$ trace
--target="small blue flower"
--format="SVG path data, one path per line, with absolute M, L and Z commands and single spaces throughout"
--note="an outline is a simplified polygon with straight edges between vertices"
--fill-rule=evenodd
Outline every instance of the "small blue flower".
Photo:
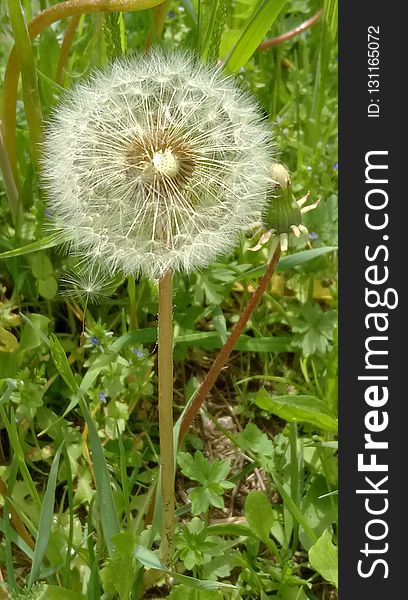
M 98 346 L 100 342 L 99 338 L 96 336 L 91 336 L 90 339 L 91 344 L 94 346 Z
M 49 208 L 46 207 L 44 210 L 44 216 L 47 218 L 52 218 L 52 214 Z
M 135 355 L 139 358 L 144 358 L 145 356 L 144 352 L 136 348 L 133 348 L 132 350 Z
M 333 167 L 332 167 L 334 171 L 338 171 L 338 162 L 336 161 L 333 165 Z
M 106 397 L 104 391 L 101 391 L 99 394 L 99 399 L 101 403 L 106 403 Z
M 309 239 L 311 240 L 315 240 L 319 238 L 319 235 L 318 234 L 314 232 L 310 232 L 308 235 Z

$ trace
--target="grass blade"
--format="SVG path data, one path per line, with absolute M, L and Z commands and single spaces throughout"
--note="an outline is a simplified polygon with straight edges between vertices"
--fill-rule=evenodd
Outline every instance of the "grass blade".
M 37 539 L 35 547 L 33 561 L 28 584 L 30 588 L 38 577 L 45 554 L 49 539 L 54 515 L 55 489 L 56 489 L 58 469 L 62 446 L 60 446 L 56 453 L 51 466 L 49 477 L 41 509 Z
M 24 255 L 32 253 L 41 250 L 54 247 L 61 244 L 61 239 L 56 237 L 55 235 L 50 235 L 40 240 L 27 244 L 24 246 L 7 251 L 0 254 L 0 259 L 5 259 Z
M 232 73 L 237 72 L 250 58 L 278 16 L 287 0 L 263 0 L 253 14 L 252 18 L 248 22 L 242 34 L 228 56 L 225 62 L 225 68 Z
M 96 488 L 103 534 L 108 551 L 111 557 L 114 551 L 114 546 L 112 542 L 112 536 L 119 533 L 120 529 L 111 488 L 109 474 L 102 447 L 92 416 L 84 399 L 79 399 L 80 406 L 88 427 L 90 444 L 92 453 L 96 483 Z

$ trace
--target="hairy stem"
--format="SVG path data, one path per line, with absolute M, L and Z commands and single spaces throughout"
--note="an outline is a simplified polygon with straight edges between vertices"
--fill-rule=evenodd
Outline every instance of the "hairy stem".
M 205 378 L 199 387 L 194 399 L 189 407 L 186 411 L 180 426 L 178 442 L 179 447 L 186 432 L 193 421 L 211 388 L 227 361 L 235 345 L 243 331 L 253 311 L 259 302 L 275 270 L 279 260 L 280 255 L 279 236 L 274 241 L 275 245 L 271 262 L 268 266 L 266 271 L 259 283 L 257 288 L 251 297 L 247 305 L 241 314 L 239 319 L 233 328 L 226 342 L 217 356 Z
M 173 333 L 172 310 L 172 273 L 168 272 L 159 279 L 159 307 L 158 330 L 158 351 L 159 411 L 160 449 L 161 465 L 162 526 L 162 538 L 160 550 L 160 557 L 166 565 L 170 565 L 172 553 L 174 536 L 174 459 L 173 436 Z

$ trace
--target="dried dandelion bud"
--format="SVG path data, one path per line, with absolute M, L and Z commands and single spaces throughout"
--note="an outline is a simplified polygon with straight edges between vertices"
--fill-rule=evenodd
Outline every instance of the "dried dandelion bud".
M 112 271 L 119 269 L 126 275 L 142 275 L 156 279 L 169 270 L 189 271 L 207 265 L 218 255 L 232 249 L 239 233 L 260 217 L 271 182 L 269 168 L 274 156 L 270 130 L 262 118 L 254 101 L 217 68 L 202 64 L 188 53 L 155 50 L 145 57 L 124 59 L 113 64 L 107 72 L 96 72 L 90 80 L 75 87 L 55 111 L 45 133 L 43 166 L 50 207 L 58 222 L 77 250 Z
M 268 230 L 262 234 L 257 245 L 250 249 L 253 251 L 257 251 L 269 241 L 273 235 L 279 235 L 281 250 L 285 252 L 288 248 L 289 235 L 292 234 L 299 238 L 302 233 L 308 235 L 308 230 L 303 223 L 303 214 L 317 207 L 319 200 L 310 205 L 304 206 L 309 197 L 309 193 L 299 200 L 296 200 L 292 191 L 290 175 L 287 170 L 283 165 L 276 163 L 271 167 L 271 175 L 273 180 L 276 185 L 274 194 L 268 203 L 264 215 L 264 221 Z

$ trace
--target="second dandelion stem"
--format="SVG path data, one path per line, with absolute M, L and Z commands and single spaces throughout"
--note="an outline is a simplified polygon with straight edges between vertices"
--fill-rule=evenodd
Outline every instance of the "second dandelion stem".
M 171 559 L 174 536 L 174 460 L 173 437 L 173 334 L 172 311 L 172 273 L 168 272 L 160 278 L 159 285 L 158 349 L 159 413 L 161 473 L 162 521 L 162 538 L 160 556 L 163 562 L 168 565 Z

